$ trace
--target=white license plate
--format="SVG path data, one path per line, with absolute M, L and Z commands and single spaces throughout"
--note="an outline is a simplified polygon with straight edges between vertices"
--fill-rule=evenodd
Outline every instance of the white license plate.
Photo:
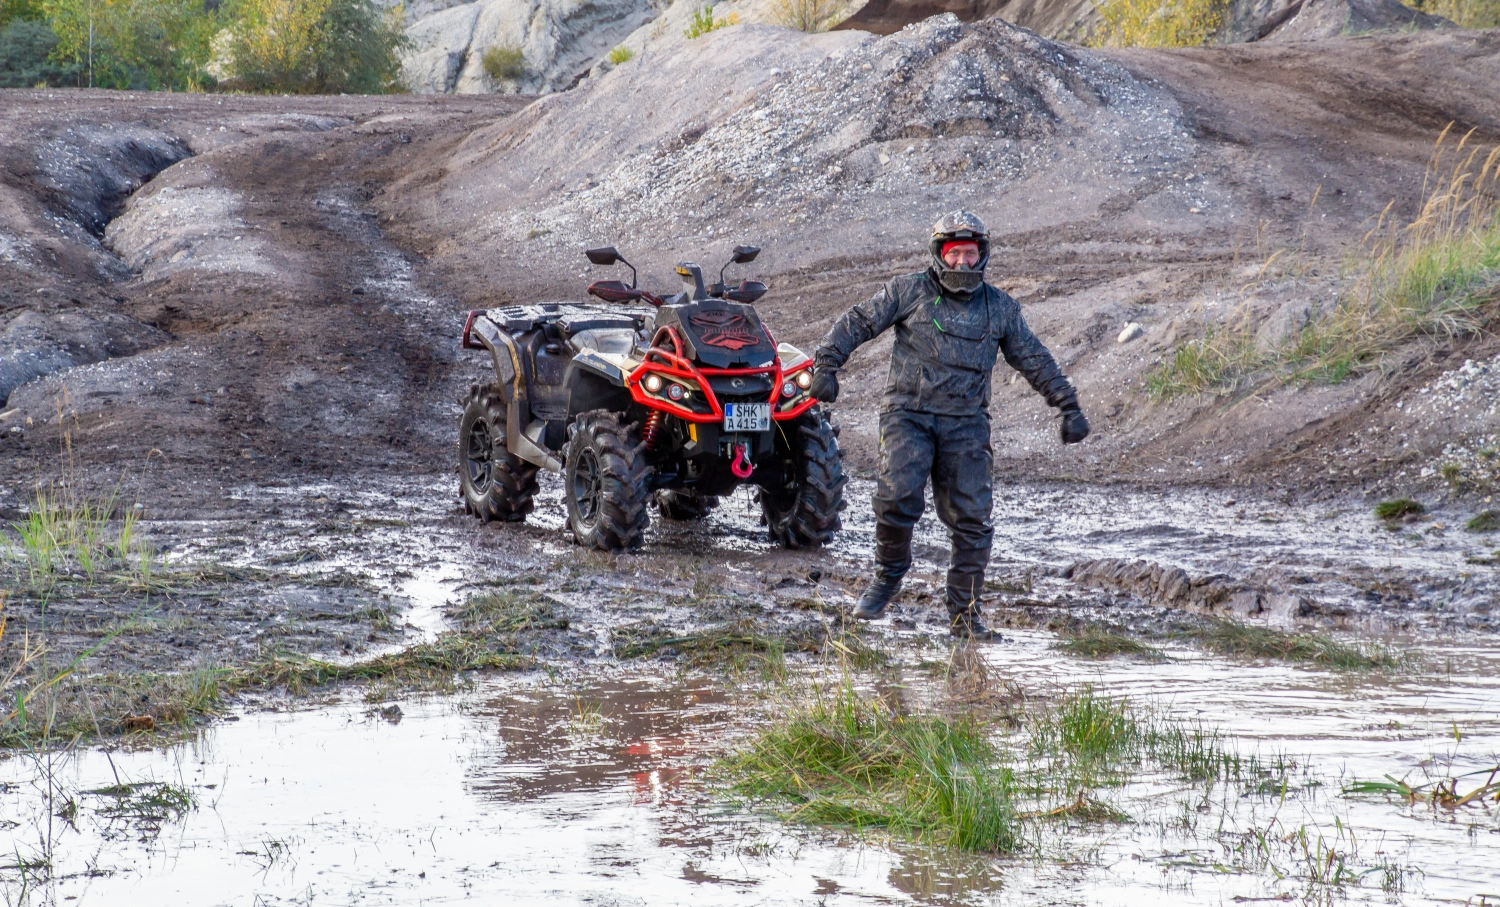
M 724 432 L 751 432 L 768 431 L 770 427 L 770 405 L 766 403 L 730 403 L 725 405 L 725 414 L 723 428 Z

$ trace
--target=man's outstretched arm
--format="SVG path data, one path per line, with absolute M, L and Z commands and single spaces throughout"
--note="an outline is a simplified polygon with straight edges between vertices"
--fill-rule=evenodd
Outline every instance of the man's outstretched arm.
M 899 302 L 888 284 L 868 300 L 853 307 L 837 319 L 815 351 L 814 382 L 810 390 L 815 399 L 830 403 L 836 399 L 838 392 L 837 373 L 857 348 L 889 328 L 901 315 Z
M 1060 433 L 1064 443 L 1079 443 L 1089 434 L 1089 427 L 1079 405 L 1076 390 L 1056 362 L 1050 352 L 1031 330 L 1020 313 L 1019 306 L 1012 301 L 1013 310 L 1000 345 L 1001 352 L 1007 364 L 1021 373 L 1038 393 L 1042 394 L 1049 406 L 1059 409 L 1063 419 Z

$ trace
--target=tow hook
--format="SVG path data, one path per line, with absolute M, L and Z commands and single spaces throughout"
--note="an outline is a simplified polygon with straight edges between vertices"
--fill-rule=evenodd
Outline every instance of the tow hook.
M 738 478 L 743 480 L 751 476 L 755 467 L 750 461 L 748 451 L 748 445 L 744 443 L 734 445 L 735 457 L 731 465 L 731 471 Z

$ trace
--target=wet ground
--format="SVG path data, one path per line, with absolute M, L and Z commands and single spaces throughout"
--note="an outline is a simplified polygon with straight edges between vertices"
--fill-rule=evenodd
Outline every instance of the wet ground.
M 1494 804 L 1448 809 L 1341 791 L 1355 780 L 1442 777 L 1494 766 L 1500 747 L 1500 663 L 1491 647 L 1422 646 L 1423 671 L 1396 677 L 1354 677 L 1284 666 L 1208 662 L 1186 650 L 1167 664 L 1085 662 L 1057 656 L 1049 634 L 1021 632 L 1009 644 L 984 650 L 994 673 L 1037 692 L 1084 683 L 1220 726 L 1241 752 L 1284 759 L 1282 784 L 1199 788 L 1148 775 L 1097 794 L 1130 816 L 1129 822 L 1047 826 L 1027 856 L 997 859 L 789 827 L 718 798 L 703 769 L 765 716 L 768 701 L 752 685 L 659 670 L 622 669 L 485 677 L 461 697 L 416 697 L 377 707 L 349 700 L 285 711 L 246 711 L 168 750 L 88 750 L 43 761 L 17 756 L 0 765 L 5 819 L 20 861 L 52 857 L 53 877 L 25 895 L 15 867 L 5 870 L 10 903 L 197 904 L 599 903 L 604 904 L 1217 904 L 1265 899 L 1313 903 L 1486 903 L 1500 892 L 1500 812 Z M 150 781 L 180 786 L 194 798 L 183 811 L 120 815 L 122 798 L 96 792 Z M 1334 886 L 1311 883 L 1301 841 L 1332 851 L 1358 880 Z M 902 676 L 918 698 L 928 689 L 908 658 Z
M 668 651 L 642 663 L 614 659 L 612 629 L 649 621 L 682 633 L 749 616 L 769 626 L 833 622 L 863 578 L 871 543 L 867 481 L 851 482 L 846 530 L 829 552 L 778 552 L 765 539 L 748 496 L 733 497 L 703 524 L 655 525 L 643 553 L 615 558 L 581 552 L 564 533 L 558 483 L 549 478 L 530 524 L 481 526 L 450 506 L 451 480 L 437 477 L 394 494 L 330 485 L 242 489 L 233 499 L 258 518 L 152 524 L 149 532 L 168 552 L 168 567 L 279 565 L 264 608 L 292 613 L 280 623 L 316 622 L 319 606 L 345 615 L 375 601 L 396 624 L 327 654 L 347 663 L 434 638 L 467 597 L 498 588 L 524 588 L 553 602 L 569 621 L 535 650 L 539 670 L 475 677 L 469 690 L 449 696 L 381 693 L 372 704 L 353 691 L 318 701 L 260 697 L 180 744 L 152 749 L 148 741 L 0 762 L 4 823 L 17 855 L 1 875 L 10 903 L 192 904 L 309 903 L 869 903 L 1221 903 L 1260 898 L 1326 902 L 1482 903 L 1499 891 L 1500 814 L 1493 803 L 1450 810 L 1379 795 L 1343 796 L 1347 784 L 1393 777 L 1415 783 L 1497 765 L 1500 750 L 1500 664 L 1487 633 L 1451 635 L 1494 597 L 1495 569 L 1472 565 L 1476 537 L 1439 527 L 1444 515 L 1391 529 L 1356 508 L 1307 510 L 1276 502 L 1069 486 L 998 488 L 996 565 L 988 608 L 1016 629 L 984 652 L 996 680 L 1041 697 L 1084 684 L 1220 727 L 1239 751 L 1279 763 L 1281 784 L 1195 786 L 1148 774 L 1098 793 L 1131 821 L 1043 827 L 1026 857 L 990 858 L 783 826 L 768 814 L 736 808 L 717 793 L 703 769 L 768 717 L 779 687 L 751 676 L 695 671 Z M 1225 660 L 1168 643 L 1166 663 L 1070 658 L 1051 649 L 1054 634 L 1026 628 L 1025 614 L 1069 614 L 1144 627 L 1165 609 L 1125 590 L 1083 587 L 1058 575 L 1069 564 L 1108 557 L 1179 565 L 1189 572 L 1291 584 L 1322 609 L 1290 624 L 1384 638 L 1412 657 L 1414 668 L 1387 676 Z M 907 686 L 914 702 L 940 695 L 923 663 L 948 656 L 934 597 L 944 537 L 930 514 L 918 530 L 921 561 L 895 614 L 869 638 L 895 656 L 884 682 Z M 1305 848 L 1334 853 L 1359 882 L 1309 883 Z M 190 792 L 192 804 L 147 802 L 155 783 Z M 794 677 L 819 671 L 817 656 L 791 656 Z M 1375 585 L 1405 596 L 1370 597 Z

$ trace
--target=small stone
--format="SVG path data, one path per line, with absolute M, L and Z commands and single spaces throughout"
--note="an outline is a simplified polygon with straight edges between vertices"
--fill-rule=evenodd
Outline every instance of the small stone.
M 1117 343 L 1124 344 L 1140 337 L 1146 332 L 1144 328 L 1139 322 L 1128 322 L 1117 337 Z
M 1190 210 L 1190 214 L 1202 214 L 1201 209 L 1193 206 Z
M 880 164 L 885 165 L 889 163 L 891 159 L 889 155 L 885 153 L 881 153 L 878 158 Z

